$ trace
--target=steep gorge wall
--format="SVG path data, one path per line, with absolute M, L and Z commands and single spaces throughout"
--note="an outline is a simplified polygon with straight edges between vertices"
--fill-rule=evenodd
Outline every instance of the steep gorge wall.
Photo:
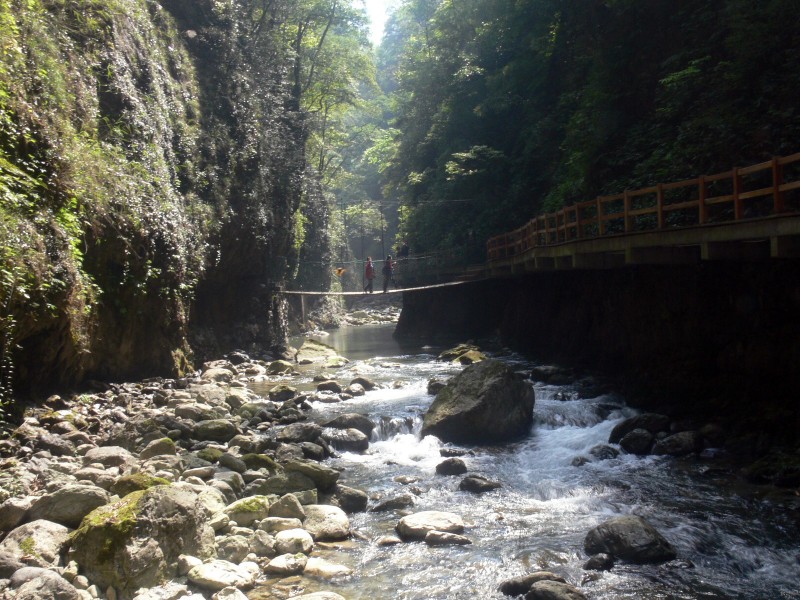
M 748 263 L 706 263 L 695 266 L 644 266 L 608 271 L 567 271 L 533 274 L 514 279 L 407 294 L 397 334 L 429 339 L 454 333 L 463 337 L 499 334 L 503 342 L 545 361 L 576 365 L 619 377 L 632 404 L 690 416 L 736 420 L 740 427 L 764 431 L 775 439 L 800 439 L 800 403 L 797 392 L 800 381 L 800 267 L 794 262 L 767 261 Z
M 304 122 L 286 80 L 286 60 L 268 27 L 252 35 L 250 4 L 204 0 L 0 0 L 0 326 L 0 400 L 12 385 L 18 393 L 43 393 L 89 380 L 183 373 L 204 355 L 238 347 L 282 349 L 286 335 L 283 303 L 270 291 L 290 272 L 293 253 L 293 217 L 299 205 L 304 164 Z

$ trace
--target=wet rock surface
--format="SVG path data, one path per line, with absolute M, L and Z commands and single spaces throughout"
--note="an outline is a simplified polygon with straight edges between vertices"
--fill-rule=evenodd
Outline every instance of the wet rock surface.
M 504 364 L 495 360 L 485 360 L 469 366 L 453 378 L 439 392 L 424 418 L 422 435 L 432 434 L 444 440 L 459 443 L 485 443 L 495 441 L 507 441 L 527 434 L 533 421 L 534 392 L 530 384 Z

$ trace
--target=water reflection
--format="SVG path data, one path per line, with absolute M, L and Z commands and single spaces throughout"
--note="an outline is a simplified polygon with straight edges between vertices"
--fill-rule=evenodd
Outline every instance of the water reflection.
M 309 335 L 310 339 L 315 339 L 335 348 L 339 354 L 353 361 L 367 360 L 375 357 L 388 356 L 392 357 L 407 354 L 416 354 L 421 352 L 422 348 L 412 342 L 405 342 L 393 338 L 394 326 L 390 325 L 365 325 L 358 327 L 346 327 L 328 332 L 328 335 Z M 299 337 L 290 341 L 296 347 L 302 344 L 304 338 Z

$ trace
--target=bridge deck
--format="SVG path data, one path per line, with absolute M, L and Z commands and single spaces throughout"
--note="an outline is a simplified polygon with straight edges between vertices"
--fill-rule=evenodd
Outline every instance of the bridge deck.
M 338 292 L 286 290 L 282 294 L 302 296 L 366 296 L 371 295 L 366 292 L 361 291 L 353 292 Z M 453 281 L 451 282 L 435 284 L 425 286 L 404 288 L 389 289 L 386 293 L 390 294 L 394 294 L 413 291 L 417 291 L 462 285 L 469 282 L 465 281 Z M 374 291 L 372 295 L 380 295 L 384 294 L 383 290 Z

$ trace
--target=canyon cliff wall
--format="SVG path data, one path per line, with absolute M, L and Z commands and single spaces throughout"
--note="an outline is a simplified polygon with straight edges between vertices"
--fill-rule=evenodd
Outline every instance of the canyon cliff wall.
M 0 239 L 0 401 L 15 393 L 36 395 L 95 379 L 110 379 L 186 373 L 203 357 L 237 348 L 281 351 L 286 343 L 285 310 L 274 289 L 284 281 L 296 260 L 293 222 L 300 204 L 305 166 L 305 123 L 289 79 L 291 56 L 278 33 L 288 5 L 190 0 L 1 0 L 0 9 Z

